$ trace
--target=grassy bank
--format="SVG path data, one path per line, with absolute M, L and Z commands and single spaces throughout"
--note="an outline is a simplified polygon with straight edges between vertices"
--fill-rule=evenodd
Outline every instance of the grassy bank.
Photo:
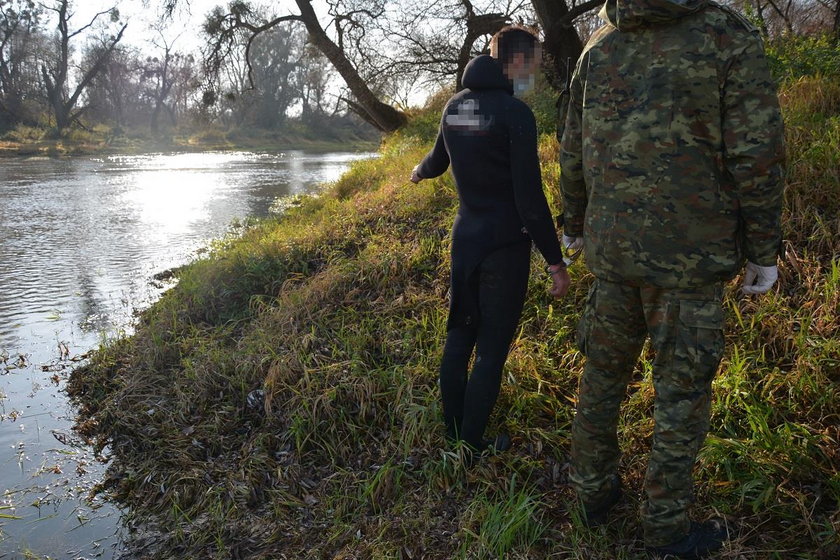
M 233 129 L 184 127 L 157 137 L 150 135 L 147 129 L 123 129 L 98 125 L 88 129 L 71 129 L 59 138 L 51 129 L 23 126 L 0 135 L 0 157 L 54 157 L 144 153 L 164 151 L 189 151 L 236 150 L 269 151 L 297 149 L 315 152 L 332 151 L 374 151 L 379 144 L 375 134 L 356 134 L 349 131 L 337 131 L 333 137 L 296 125 L 284 131 L 270 131 L 254 129 Z
M 115 458 L 102 489 L 130 507 L 135 520 L 161 529 L 144 555 L 167 558 L 518 558 L 643 559 L 637 513 L 649 442 L 653 398 L 648 351 L 638 369 L 621 420 L 622 470 L 630 498 L 611 525 L 593 532 L 582 527 L 567 480 L 568 432 L 582 359 L 574 345 L 574 329 L 591 277 L 583 266 L 573 267 L 573 290 L 561 302 L 550 299 L 537 255 L 521 327 L 512 349 L 491 430 L 504 429 L 513 435 L 514 449 L 465 469 L 459 452 L 444 445 L 435 376 L 445 332 L 449 237 L 456 201 L 451 175 L 412 186 L 405 178 L 430 145 L 437 117 L 432 111 L 384 144 L 379 159 L 357 163 L 321 197 L 303 199 L 280 220 L 255 225 L 240 237 L 219 242 L 208 257 L 182 270 L 178 285 L 143 315 L 135 336 L 111 342 L 71 378 L 70 388 L 82 411 L 78 428 Z M 810 78 L 787 85 L 782 95 L 788 127 L 789 168 L 785 228 L 789 243 L 778 289 L 762 298 L 742 298 L 733 283 L 726 292 L 727 352 L 715 384 L 711 434 L 699 460 L 696 516 L 725 515 L 735 536 L 721 558 L 826 559 L 840 557 L 840 318 L 840 85 Z M 558 176 L 556 141 L 544 133 L 540 147 L 547 193 L 554 200 Z

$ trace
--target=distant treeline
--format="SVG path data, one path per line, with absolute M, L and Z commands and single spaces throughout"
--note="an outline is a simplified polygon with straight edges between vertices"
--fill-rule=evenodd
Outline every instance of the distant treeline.
M 67 0 L 39 3 L 29 0 L 1 0 L 0 5 L 0 134 L 21 126 L 48 129 L 59 136 L 72 126 L 108 125 L 115 131 L 143 128 L 155 137 L 182 126 L 239 129 L 252 127 L 267 130 L 302 129 L 335 137 L 374 137 L 377 131 L 349 112 L 327 89 L 333 70 L 321 53 L 309 45 L 303 29 L 282 24 L 259 36 L 250 47 L 250 66 L 239 57 L 229 56 L 211 71 L 200 57 L 178 49 L 184 39 L 167 29 L 151 30 L 145 48 L 121 43 L 125 26 L 116 7 L 99 14 L 91 20 L 75 21 L 72 2 Z
M 338 139 L 398 130 L 407 123 L 406 107 L 412 92 L 455 88 L 470 57 L 487 50 L 491 34 L 509 23 L 522 23 L 540 30 L 543 39 L 546 75 L 553 89 L 561 90 L 589 35 L 602 23 L 596 16 L 603 0 L 532 0 L 515 4 L 502 0 L 457 0 L 431 3 L 415 0 L 360 2 L 329 2 L 328 15 L 316 11 L 309 0 L 294 0 L 294 6 L 268 7 L 246 0 L 227 0 L 206 14 L 201 30 L 203 44 L 200 56 L 186 50 L 186 30 L 165 17 L 149 29 L 144 46 L 126 45 L 122 40 L 127 25 L 119 11 L 121 0 L 87 20 L 73 15 L 81 0 L 0 0 L 0 133 L 25 127 L 50 130 L 59 138 L 71 127 L 105 125 L 114 131 L 142 129 L 157 138 L 177 127 L 280 131 L 292 129 Z M 720 0 L 742 12 L 764 36 L 778 77 L 838 73 L 840 34 L 840 0 Z M 170 15 L 185 5 L 186 0 L 148 0 L 149 9 L 170 10 Z

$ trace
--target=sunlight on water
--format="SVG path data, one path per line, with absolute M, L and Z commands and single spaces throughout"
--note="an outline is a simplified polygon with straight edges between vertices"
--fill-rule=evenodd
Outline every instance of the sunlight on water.
M 122 203 L 137 210 L 140 222 L 148 228 L 146 240 L 155 243 L 174 235 L 186 233 L 198 221 L 209 217 L 208 201 L 214 198 L 217 192 L 223 185 L 221 177 L 210 173 L 199 173 L 192 170 L 175 169 L 173 170 L 146 171 L 139 174 L 131 191 L 125 193 Z

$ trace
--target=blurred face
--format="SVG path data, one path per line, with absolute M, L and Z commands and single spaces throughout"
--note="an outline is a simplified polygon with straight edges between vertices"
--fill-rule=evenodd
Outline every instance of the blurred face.
M 504 66 L 503 70 L 507 78 L 513 83 L 515 96 L 520 96 L 533 89 L 536 79 L 536 74 L 539 68 L 542 56 L 541 51 L 541 47 L 537 46 L 534 50 L 532 56 L 526 58 L 525 54 L 521 53 L 516 53 L 510 61 Z
M 524 53 L 516 53 L 511 61 L 506 65 L 505 72 L 510 77 L 522 77 L 531 74 L 535 74 L 539 67 L 542 55 L 541 48 L 538 44 L 528 59 Z

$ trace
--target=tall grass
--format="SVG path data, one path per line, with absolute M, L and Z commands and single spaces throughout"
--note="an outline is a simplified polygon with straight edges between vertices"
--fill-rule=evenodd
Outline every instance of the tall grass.
M 321 197 L 304 199 L 276 220 L 249 225 L 240 236 L 216 243 L 208 257 L 184 269 L 178 285 L 143 315 L 134 337 L 111 342 L 71 378 L 71 390 L 82 409 L 78 429 L 115 458 L 101 489 L 128 506 L 135 521 L 160 528 L 159 548 L 139 556 L 167 558 L 643 558 L 637 513 L 649 442 L 653 396 L 649 350 L 645 350 L 621 416 L 622 470 L 629 497 L 610 525 L 593 532 L 584 528 L 567 482 L 568 433 L 582 361 L 572 335 L 591 277 L 581 265 L 572 270 L 574 286 L 565 300 L 552 301 L 536 255 L 522 323 L 512 348 L 492 428 L 513 433 L 514 449 L 467 468 L 461 451 L 444 443 L 435 374 L 445 333 L 449 237 L 457 197 L 449 175 L 413 186 L 405 179 L 430 145 L 436 119 L 421 114 L 413 127 L 388 139 L 377 160 L 358 162 Z M 785 224 L 788 247 L 778 288 L 763 298 L 743 298 L 732 284 L 726 292 L 727 352 L 714 386 L 711 434 L 699 458 L 696 516 L 724 515 L 735 536 L 720 557 L 755 559 L 824 559 L 840 557 L 840 393 L 840 224 L 838 176 L 840 85 L 812 77 L 788 84 L 781 95 L 787 123 L 789 159 Z M 546 133 L 540 143 L 547 193 L 556 209 L 556 141 Z

